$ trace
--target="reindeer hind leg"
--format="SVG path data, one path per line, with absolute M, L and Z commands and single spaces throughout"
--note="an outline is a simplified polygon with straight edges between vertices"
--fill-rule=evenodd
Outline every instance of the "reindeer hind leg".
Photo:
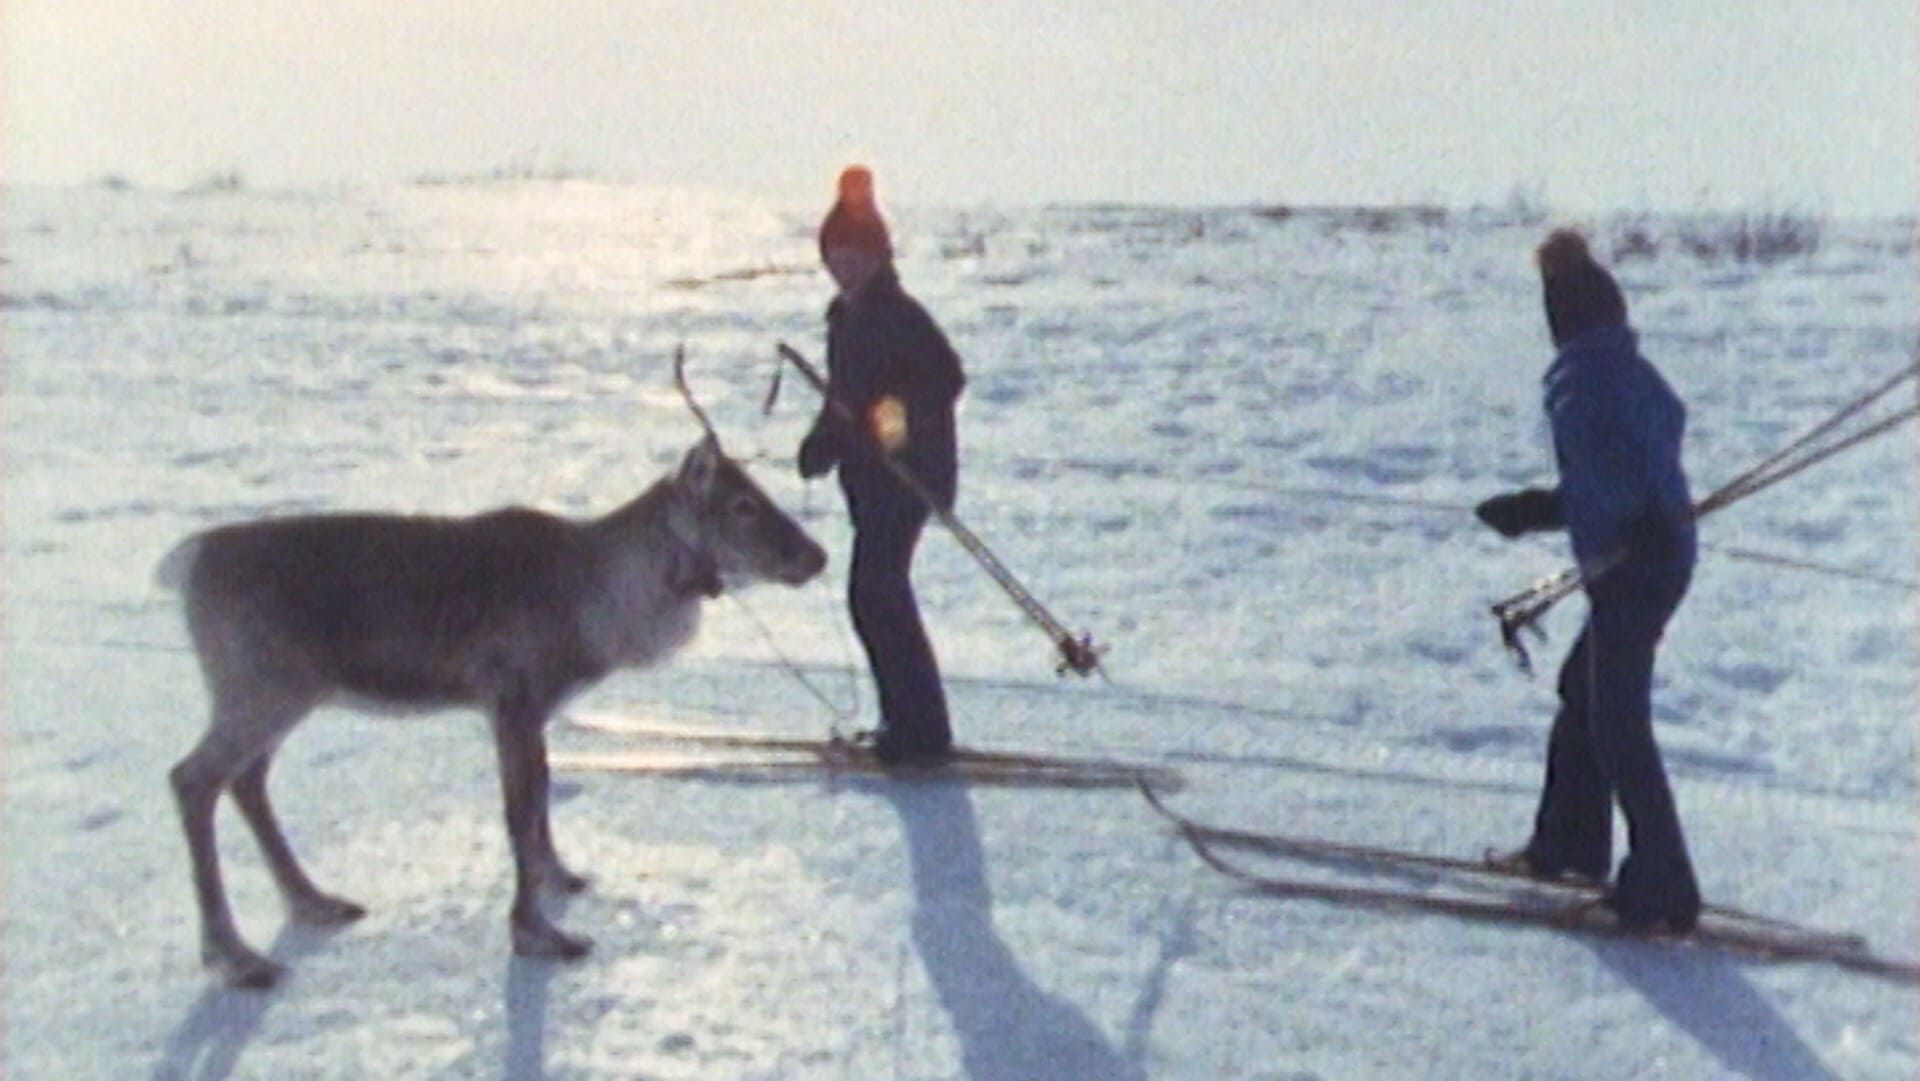
M 219 794 L 236 771 L 248 760 L 250 748 L 234 737 L 238 735 L 217 710 L 214 723 L 194 749 L 171 770 L 170 779 L 187 843 L 200 919 L 202 960 L 231 986 L 260 989 L 272 986 L 282 972 L 282 967 L 251 949 L 238 933 L 224 890 L 218 860 L 214 815 Z
M 266 784 L 272 753 L 267 751 L 243 767 L 231 780 L 230 789 L 237 805 L 254 833 L 291 914 L 297 921 L 320 926 L 335 926 L 355 921 L 366 914 L 365 908 L 353 902 L 321 891 L 311 880 L 300 865 L 278 822 L 268 798 Z

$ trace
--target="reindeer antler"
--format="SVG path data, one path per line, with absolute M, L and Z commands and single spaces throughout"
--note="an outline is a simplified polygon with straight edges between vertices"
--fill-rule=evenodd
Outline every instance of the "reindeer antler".
M 675 383 L 689 409 L 694 415 L 709 437 L 718 440 L 717 432 L 703 408 L 697 402 L 685 378 L 685 348 L 683 343 L 676 347 L 674 362 L 674 375 Z

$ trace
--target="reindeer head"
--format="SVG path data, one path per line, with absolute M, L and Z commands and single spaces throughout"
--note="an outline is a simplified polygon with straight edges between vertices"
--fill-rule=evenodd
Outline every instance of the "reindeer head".
M 686 454 L 674 479 L 674 515 L 679 533 L 710 558 L 722 582 L 729 585 L 768 580 L 798 586 L 819 574 L 827 562 L 826 552 L 791 518 L 781 510 L 723 450 L 708 417 L 694 399 L 684 377 L 684 349 L 675 351 L 675 380 L 687 404 L 706 432 L 703 438 Z

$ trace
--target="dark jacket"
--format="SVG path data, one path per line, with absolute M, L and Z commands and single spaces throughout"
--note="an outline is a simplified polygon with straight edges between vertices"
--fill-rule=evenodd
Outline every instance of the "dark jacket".
M 1544 377 L 1545 401 L 1560 472 L 1558 502 L 1578 561 L 1586 567 L 1625 547 L 1668 566 L 1692 568 L 1696 546 L 1691 497 L 1680 461 L 1686 414 L 1683 404 L 1651 364 L 1638 353 L 1636 336 L 1627 326 L 1617 324 L 1590 329 L 1566 342 Z
M 929 490 L 944 508 L 951 508 L 956 493 L 957 463 L 954 404 L 966 383 L 959 358 L 929 314 L 903 290 L 892 267 L 883 267 L 854 299 L 837 298 L 827 310 L 829 395 L 864 422 L 876 402 L 889 395 L 900 400 L 907 410 L 907 443 L 895 455 Z M 842 485 L 856 505 L 888 499 L 918 501 L 886 468 L 871 432 L 851 430 L 832 405 L 824 407 L 807 440 L 823 458 L 821 464 L 838 464 Z

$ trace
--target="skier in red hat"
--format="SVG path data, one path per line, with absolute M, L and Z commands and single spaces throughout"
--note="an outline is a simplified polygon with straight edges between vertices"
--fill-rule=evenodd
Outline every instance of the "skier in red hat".
M 814 478 L 837 468 L 854 529 L 848 593 L 853 622 L 867 655 L 878 692 L 881 720 L 872 745 L 882 762 L 937 761 L 949 755 L 953 738 L 939 670 L 908 578 L 914 550 L 931 512 L 923 499 L 890 471 L 882 455 L 908 470 L 943 509 L 951 509 L 958 485 L 954 405 L 966 382 L 958 356 L 928 313 L 900 287 L 887 228 L 874 201 L 872 172 L 856 164 L 840 174 L 837 199 L 818 232 L 820 254 L 840 293 L 828 308 L 828 402 L 798 450 L 800 475 Z

